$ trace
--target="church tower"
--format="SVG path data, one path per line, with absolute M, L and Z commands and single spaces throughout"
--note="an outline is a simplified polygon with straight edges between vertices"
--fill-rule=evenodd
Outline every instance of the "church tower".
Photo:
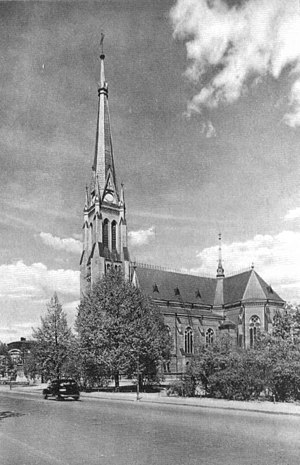
M 129 255 L 127 245 L 127 231 L 125 202 L 123 184 L 119 190 L 117 183 L 114 162 L 108 103 L 108 86 L 105 79 L 104 64 L 105 56 L 102 49 L 100 57 L 100 80 L 98 84 L 98 105 L 95 152 L 90 186 L 86 188 L 84 211 L 83 236 L 83 249 L 80 262 L 80 281 L 81 295 L 88 291 L 95 282 L 99 279 L 112 267 L 123 272 L 125 279 L 129 279 Z

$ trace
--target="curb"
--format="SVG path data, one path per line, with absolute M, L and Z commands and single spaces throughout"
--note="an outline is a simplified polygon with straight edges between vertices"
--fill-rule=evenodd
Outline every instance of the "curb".
M 177 406 L 184 406 L 186 407 L 219 410 L 227 410 L 240 412 L 255 413 L 290 416 L 300 416 L 300 408 L 298 412 L 292 412 L 283 410 L 279 408 L 278 410 L 270 410 L 262 408 L 263 409 L 255 408 L 247 408 L 247 406 L 231 405 L 206 405 L 199 403 L 192 403 L 184 401 L 183 399 L 177 398 L 173 401 L 166 398 L 154 399 L 142 397 L 138 400 L 132 397 L 130 398 L 122 397 L 94 395 L 91 393 L 82 393 L 81 399 L 105 400 L 123 402 L 128 402 L 150 404 L 159 404 Z M 11 390 L 4 390 L 0 389 L 0 396 L 2 391 L 7 394 L 18 393 L 41 396 L 41 390 L 37 389 L 34 390 L 15 388 Z
M 109 397 L 105 397 L 89 395 L 84 397 L 93 399 L 97 400 L 103 400 L 131 402 L 138 402 L 145 403 L 160 404 L 178 406 L 182 406 L 194 408 L 212 409 L 217 410 L 227 410 L 243 412 L 252 413 L 258 413 L 275 415 L 296 416 L 300 416 L 300 412 L 288 412 L 280 410 L 274 410 L 276 411 L 261 409 L 253 408 L 245 408 L 237 406 L 205 405 L 197 403 L 193 404 L 192 403 L 184 402 L 184 400 L 180 400 L 177 402 L 167 401 L 169 400 L 142 399 L 142 398 L 138 401 L 135 399 L 130 399 Z

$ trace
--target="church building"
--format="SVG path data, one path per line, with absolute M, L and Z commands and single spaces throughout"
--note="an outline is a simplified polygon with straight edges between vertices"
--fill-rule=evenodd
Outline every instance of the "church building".
M 80 277 L 81 295 L 88 291 L 94 283 L 112 267 L 122 272 L 124 277 L 152 298 L 160 308 L 173 339 L 173 353 L 169 364 L 165 368 L 168 373 L 176 375 L 184 372 L 195 349 L 201 345 L 213 343 L 216 337 L 223 332 L 229 333 L 237 345 L 244 348 L 252 347 L 255 343 L 256 334 L 259 329 L 270 332 L 274 315 L 286 304 L 272 288 L 259 275 L 252 267 L 247 271 L 226 277 L 222 264 L 221 245 L 221 235 L 219 235 L 219 259 L 215 278 L 210 278 L 180 273 L 158 267 L 131 262 L 128 248 L 126 212 L 123 186 L 118 186 L 115 171 L 108 102 L 108 86 L 105 79 L 104 64 L 105 55 L 101 53 L 100 58 L 100 80 L 98 86 L 98 107 L 95 152 L 90 186 L 86 186 L 83 229 L 83 249 L 80 262 Z

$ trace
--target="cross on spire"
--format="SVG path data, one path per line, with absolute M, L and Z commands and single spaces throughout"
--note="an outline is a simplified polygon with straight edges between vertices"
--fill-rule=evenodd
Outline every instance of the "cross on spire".
M 101 53 L 100 57 L 102 58 L 102 55 L 104 58 L 104 39 L 105 35 L 102 31 L 101 33 L 101 37 L 100 41 Z

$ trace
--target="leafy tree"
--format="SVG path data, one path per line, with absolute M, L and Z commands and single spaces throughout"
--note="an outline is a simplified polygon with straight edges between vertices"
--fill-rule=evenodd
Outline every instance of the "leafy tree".
M 287 311 L 282 312 L 284 313 L 277 312 L 277 313 L 274 318 L 273 323 L 273 336 L 277 338 L 286 339 L 290 338 L 293 325 L 293 319 L 292 314 Z
M 71 330 L 68 326 L 66 316 L 55 292 L 47 307 L 47 313 L 45 317 L 41 319 L 41 326 L 33 331 L 33 336 L 34 344 L 32 350 L 32 355 L 31 362 L 33 371 L 39 371 L 45 378 L 58 377 L 69 375 L 75 376 L 69 367 L 71 362 L 76 356 L 76 340 Z
M 233 343 L 229 335 L 223 335 L 218 338 L 214 344 L 203 348 L 199 353 L 195 355 L 190 366 L 189 373 L 191 377 L 191 381 L 196 380 L 196 385 L 200 383 L 208 396 L 212 397 L 242 400 L 246 400 L 258 398 L 264 388 L 265 377 L 269 360 L 265 358 L 263 351 L 257 348 L 246 350 L 238 350 Z
M 0 341 L 0 376 L 5 377 L 8 373 L 12 373 L 14 369 L 14 365 L 7 346 L 6 344 Z
M 206 346 L 202 346 L 194 356 L 191 361 L 188 371 L 188 375 L 197 380 L 204 388 L 208 395 L 212 395 L 211 388 L 212 390 L 211 378 L 215 373 L 225 369 L 229 366 L 229 358 L 232 348 L 232 342 L 230 337 L 226 335 L 216 339 L 214 344 Z
M 118 388 L 119 374 L 130 376 L 139 373 L 139 381 L 146 378 L 150 378 L 155 376 L 161 363 L 169 358 L 171 339 L 164 323 L 163 318 L 157 306 L 139 290 L 123 279 L 121 273 L 112 270 L 101 279 L 83 299 L 79 307 L 76 326 L 78 332 L 81 357 L 84 363 L 88 361 L 95 364 L 98 373 L 105 377 L 114 376 Z M 84 375 L 88 376 L 87 370 Z
M 27 355 L 24 361 L 24 365 L 23 367 L 25 376 L 34 380 L 39 374 L 40 376 L 40 368 L 36 358 L 35 349 L 33 348 L 30 353 L 31 354 Z
M 279 401 L 300 400 L 300 313 L 298 307 L 287 308 L 283 311 L 277 313 L 274 319 L 272 334 L 261 332 L 257 335 L 255 348 L 241 351 L 231 344 L 230 338 L 222 336 L 211 346 L 204 347 L 194 355 L 187 374 L 184 378 L 181 391 L 187 392 L 195 392 L 197 384 L 201 384 L 208 396 L 243 400 L 256 399 L 264 392 L 266 397 Z

